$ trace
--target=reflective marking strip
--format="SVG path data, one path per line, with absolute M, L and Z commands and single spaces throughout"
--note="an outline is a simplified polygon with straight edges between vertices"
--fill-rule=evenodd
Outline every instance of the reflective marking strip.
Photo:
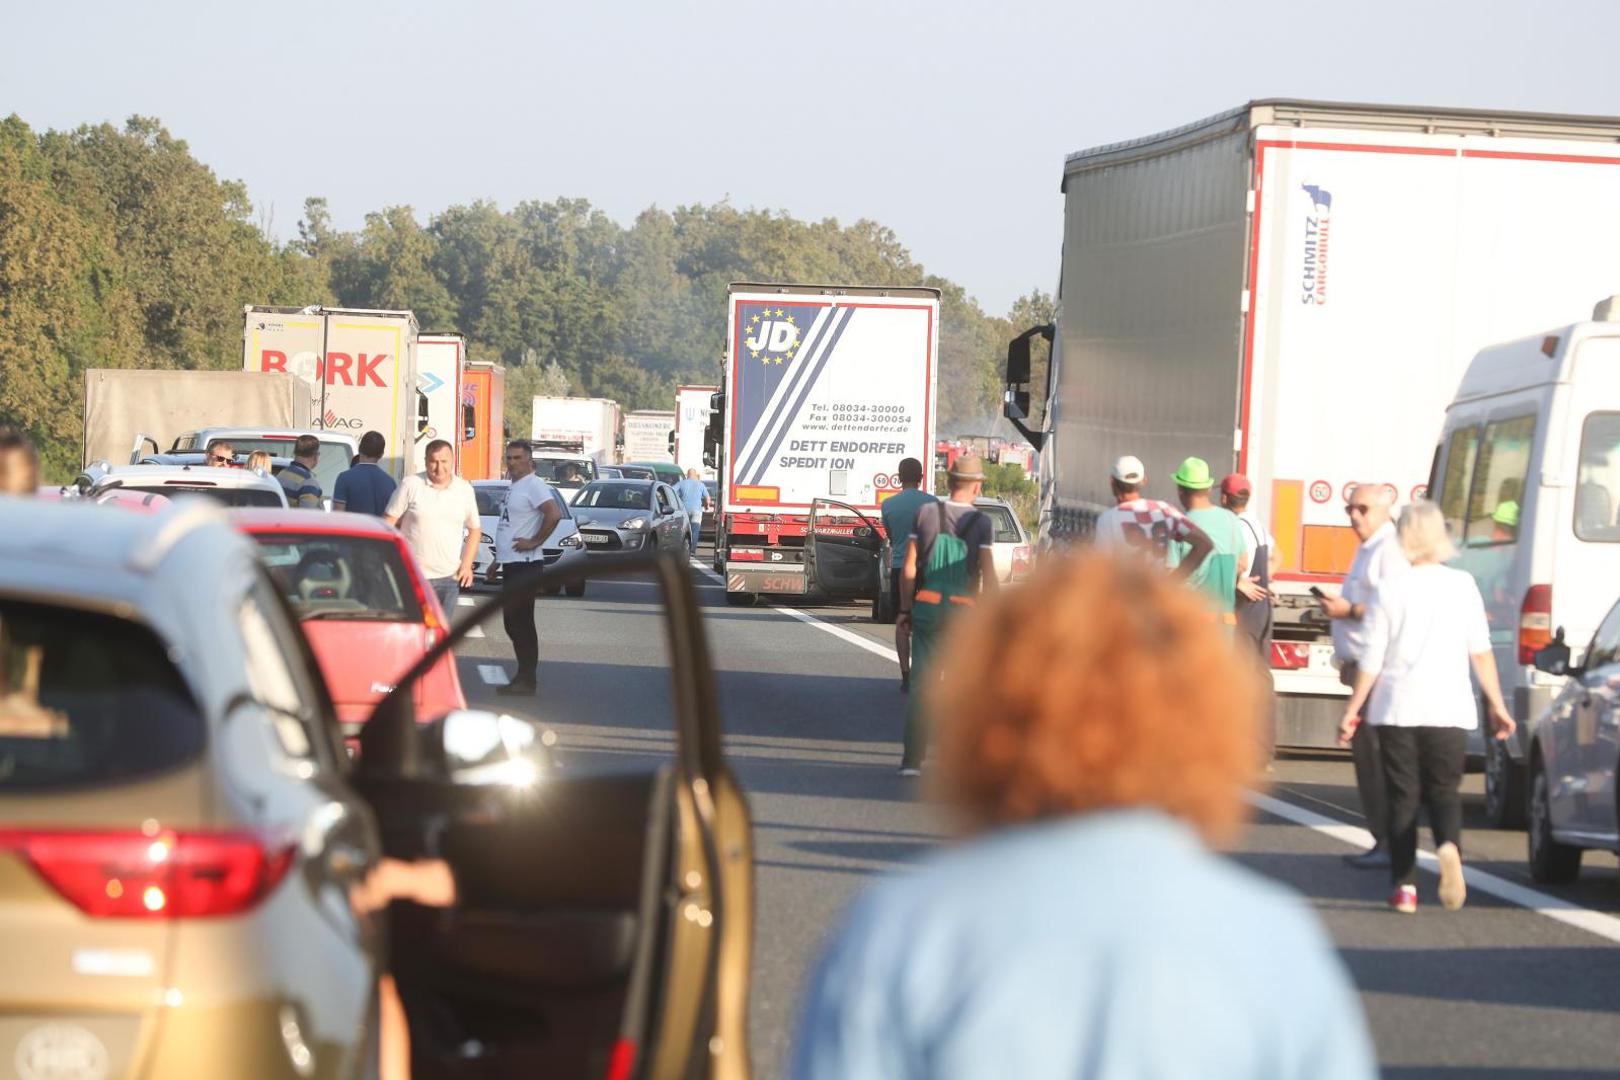
M 468 638 L 484 638 L 486 635 L 481 625 L 470 628 L 465 636 Z
M 457 599 L 457 605 L 463 607 L 473 607 L 477 605 L 477 599 L 470 596 L 460 595 Z
M 1620 918 L 1598 912 L 1481 870 L 1464 865 L 1464 876 L 1470 890 L 1486 893 L 1541 915 L 1616 943 L 1620 943 Z M 1252 804 L 1265 812 L 1348 844 L 1364 848 L 1372 846 L 1372 836 L 1366 829 L 1344 823 L 1273 797 L 1252 792 L 1249 797 Z M 1430 872 L 1438 873 L 1437 860 L 1431 851 L 1419 851 L 1419 866 Z
M 476 667 L 480 676 L 485 684 L 493 686 L 506 685 L 510 683 L 510 677 L 507 671 L 501 665 L 487 664 L 481 664 Z
M 873 654 L 898 664 L 898 656 L 894 649 L 886 647 L 845 629 L 822 621 L 811 615 L 792 608 L 780 607 L 772 605 L 771 609 L 813 626 Z M 726 581 L 707 567 L 693 561 L 692 566 L 718 583 Z M 739 584 L 742 580 L 738 577 L 733 580 L 734 585 Z

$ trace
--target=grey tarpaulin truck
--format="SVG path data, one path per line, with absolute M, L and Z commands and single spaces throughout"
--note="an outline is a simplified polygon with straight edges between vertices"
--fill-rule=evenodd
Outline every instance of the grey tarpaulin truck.
M 114 464 L 129 464 L 143 454 L 169 450 L 180 434 L 203 427 L 260 426 L 268 428 L 310 428 L 314 421 L 314 404 L 308 385 L 294 374 L 204 370 L 91 369 L 85 372 L 83 465 L 102 459 Z

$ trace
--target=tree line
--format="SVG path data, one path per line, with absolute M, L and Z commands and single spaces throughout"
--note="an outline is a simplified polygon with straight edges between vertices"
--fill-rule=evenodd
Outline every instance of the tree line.
M 715 204 L 646 209 L 626 227 L 581 198 L 523 202 L 507 210 L 485 201 L 454 205 L 423 222 L 409 206 L 369 212 L 358 231 L 336 229 L 324 198 L 307 199 L 295 240 L 278 243 L 260 218 L 243 183 L 220 179 L 154 118 L 37 133 L 15 115 L 0 122 L 0 422 L 26 429 L 40 446 L 48 476 L 71 475 L 80 459 L 83 372 L 91 367 L 232 368 L 240 363 L 243 304 L 330 305 L 414 310 L 424 331 L 456 331 L 468 336 L 470 358 L 500 362 L 507 370 L 508 423 L 525 431 L 535 393 L 572 393 L 616 399 L 626 408 L 671 408 L 676 385 L 717 381 L 724 347 L 725 286 L 734 280 L 936 287 L 943 295 L 938 415 L 941 431 L 999 432 L 1000 362 L 1009 336 L 1050 316 L 1051 298 L 1034 291 L 1003 317 L 987 314 L 961 287 L 915 262 L 893 231 L 875 222 L 800 221 L 784 213 Z

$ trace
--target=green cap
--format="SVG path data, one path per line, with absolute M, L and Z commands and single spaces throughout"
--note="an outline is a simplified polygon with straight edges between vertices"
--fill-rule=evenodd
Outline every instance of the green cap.
M 1196 457 L 1189 457 L 1183 461 L 1173 476 L 1174 481 L 1178 487 L 1198 491 L 1207 490 L 1212 487 L 1214 482 L 1208 463 L 1203 459 Z
M 1492 515 L 1492 522 L 1510 528 L 1517 528 L 1519 524 L 1520 511 L 1519 504 L 1512 500 L 1506 500 L 1498 504 Z

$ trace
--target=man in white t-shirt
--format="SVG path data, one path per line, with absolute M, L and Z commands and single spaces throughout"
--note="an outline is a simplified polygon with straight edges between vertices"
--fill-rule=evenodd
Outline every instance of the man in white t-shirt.
M 496 527 L 495 558 L 485 576 L 491 582 L 499 566 L 508 591 L 526 591 L 528 601 L 507 607 L 502 616 L 505 629 L 513 644 L 516 672 L 507 684 L 496 688 L 499 694 L 533 694 L 537 688 L 538 637 L 534 613 L 534 578 L 545 570 L 542 547 L 563 516 L 554 489 L 535 474 L 532 445 L 526 440 L 510 440 L 504 456 L 512 483 Z
M 1366 647 L 1368 606 L 1381 586 L 1409 569 L 1392 521 L 1390 493 L 1379 485 L 1361 484 L 1353 489 L 1346 510 L 1352 528 L 1361 541 L 1338 597 L 1323 595 L 1318 599 L 1324 614 L 1330 618 L 1335 657 L 1343 684 L 1353 688 Z M 1373 849 L 1345 860 L 1358 868 L 1380 868 L 1390 865 L 1386 839 L 1387 803 L 1377 729 L 1363 722 L 1350 741 L 1358 789 L 1367 826 L 1375 841 Z
M 452 446 L 446 440 L 433 440 L 426 448 L 426 472 L 405 477 L 385 507 L 384 520 L 400 529 L 438 598 L 447 620 L 453 617 L 460 589 L 472 585 L 474 560 L 482 532 L 474 490 L 469 482 L 455 475 Z
M 1145 481 L 1145 467 L 1138 457 L 1126 455 L 1115 460 L 1109 482 L 1117 506 L 1099 514 L 1095 526 L 1095 540 L 1101 547 L 1143 550 L 1183 579 L 1193 574 L 1214 550 L 1213 543 L 1207 534 L 1178 508 L 1164 502 L 1143 497 L 1140 490 Z M 1191 548 L 1179 561 L 1175 560 L 1174 542 L 1187 543 Z

